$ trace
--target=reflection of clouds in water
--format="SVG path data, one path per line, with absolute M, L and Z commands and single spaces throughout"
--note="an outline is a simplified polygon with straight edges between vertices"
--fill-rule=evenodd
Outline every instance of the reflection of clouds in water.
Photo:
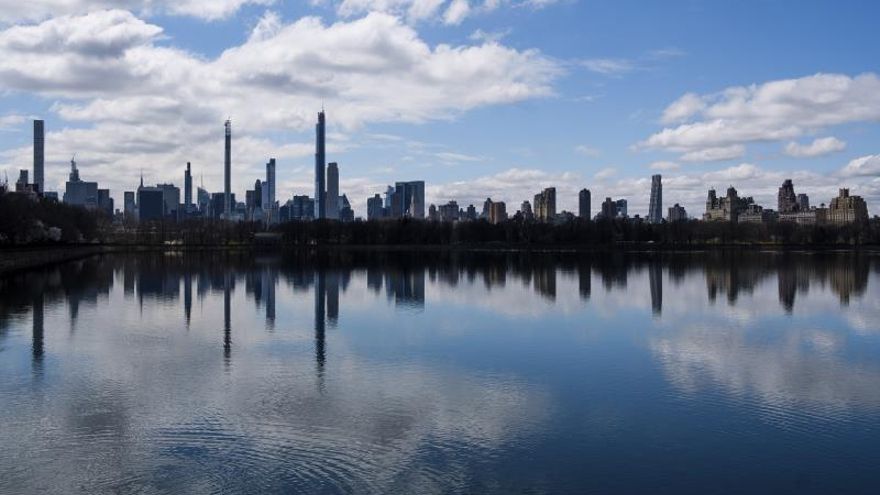
M 880 409 L 880 369 L 869 364 L 856 362 L 841 355 L 845 351 L 843 338 L 835 332 L 815 329 L 803 330 L 792 328 L 773 330 L 767 327 L 756 329 L 728 323 L 721 319 L 712 319 L 698 324 L 685 321 L 668 325 L 662 334 L 649 338 L 649 346 L 672 385 L 687 395 L 700 393 L 704 400 L 708 391 L 715 388 L 731 396 L 720 400 L 730 400 L 754 407 L 760 415 L 773 422 L 797 424 L 799 418 L 839 418 L 842 412 L 852 408 Z
M 42 416 L 42 430 L 14 426 L 0 431 L 0 440 L 7 452 L 23 452 L 32 458 L 0 469 L 3 488 L 18 492 L 64 493 L 72 486 L 95 486 L 97 490 L 207 492 L 222 488 L 269 492 L 298 487 L 308 491 L 323 487 L 336 491 L 386 493 L 394 491 L 457 491 L 472 478 L 475 464 L 498 455 L 504 446 L 534 432 L 548 413 L 548 397 L 538 389 L 508 376 L 409 362 L 373 362 L 359 357 L 348 347 L 343 333 L 328 331 L 328 363 L 319 388 L 312 348 L 312 294 L 279 293 L 279 314 L 293 314 L 296 320 L 276 331 L 270 339 L 263 328 L 246 326 L 260 317 L 241 289 L 234 293 L 232 373 L 226 372 L 219 357 L 221 340 L 222 294 L 209 294 L 195 312 L 189 331 L 182 328 L 180 306 L 146 303 L 152 324 L 132 327 L 140 310 L 136 304 L 125 304 L 120 291 L 112 291 L 110 301 L 80 315 L 80 333 L 65 341 L 56 329 L 47 338 L 54 369 L 41 394 L 0 405 L 0 421 L 10 426 Z M 44 478 L 17 469 L 44 465 L 52 475 Z M 112 307 L 116 329 L 96 330 Z M 47 328 L 55 329 L 66 313 L 47 318 Z

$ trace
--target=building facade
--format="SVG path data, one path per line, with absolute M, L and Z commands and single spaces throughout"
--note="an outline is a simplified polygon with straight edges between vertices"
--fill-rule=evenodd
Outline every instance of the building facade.
M 863 223 L 868 221 L 868 214 L 866 202 L 862 197 L 850 195 L 849 188 L 841 188 L 838 197 L 832 198 L 828 208 L 828 221 L 836 224 Z
M 588 189 L 584 188 L 579 192 L 578 199 L 578 217 L 582 219 L 591 219 L 591 193 Z
M 534 196 L 533 201 L 533 205 L 534 215 L 537 220 L 544 222 L 552 221 L 556 214 L 556 191 L 555 187 L 544 188 L 542 192 Z
M 656 174 L 652 176 L 652 180 L 648 216 L 648 222 L 651 223 L 658 224 L 662 222 L 662 178 L 660 174 Z

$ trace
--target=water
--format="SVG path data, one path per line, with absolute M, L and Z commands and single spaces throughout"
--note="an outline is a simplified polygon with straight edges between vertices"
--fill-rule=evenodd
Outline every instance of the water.
M 395 252 L 311 255 L 153 254 L 99 257 L 0 279 L 0 493 L 877 493 L 880 481 L 880 257 L 868 254 L 788 253 L 620 255 L 461 254 Z

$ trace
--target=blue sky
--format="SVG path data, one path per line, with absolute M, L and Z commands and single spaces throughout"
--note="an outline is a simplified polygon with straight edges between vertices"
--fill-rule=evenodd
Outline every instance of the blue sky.
M 574 209 L 579 188 L 592 189 L 594 212 L 604 196 L 628 198 L 632 215 L 646 213 L 651 173 L 663 173 L 665 206 L 682 202 L 691 215 L 700 215 L 707 188 L 733 186 L 771 207 L 782 179 L 792 177 L 797 191 L 810 193 L 813 203 L 826 202 L 844 185 L 867 198 L 872 214 L 880 197 L 880 93 L 875 2 L 740 1 L 392 0 L 211 0 L 38 0 L 26 3 L 0 0 L 0 169 L 14 181 L 18 169 L 30 167 L 30 118 L 47 120 L 47 187 L 63 189 L 69 157 L 76 152 L 82 176 L 110 187 L 116 200 L 136 186 L 141 169 L 147 182 L 181 182 L 186 160 L 211 191 L 221 189 L 223 120 L 232 117 L 234 133 L 234 190 L 239 194 L 253 185 L 269 156 L 278 158 L 279 199 L 312 192 L 313 121 L 323 101 L 328 115 L 328 160 L 340 162 L 341 189 L 363 215 L 366 197 L 397 180 L 425 179 L 430 202 L 480 203 L 487 196 L 508 202 L 509 211 L 547 185 L 557 186 L 560 208 Z

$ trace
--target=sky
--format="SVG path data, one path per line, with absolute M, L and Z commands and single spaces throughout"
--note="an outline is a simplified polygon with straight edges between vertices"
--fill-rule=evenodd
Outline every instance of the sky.
M 339 162 L 340 186 L 358 215 L 366 214 L 366 199 L 396 181 L 425 180 L 427 203 L 482 204 L 486 197 L 507 202 L 509 213 L 546 186 L 557 187 L 557 208 L 576 212 L 578 190 L 591 189 L 593 214 L 605 197 L 628 199 L 630 216 L 647 214 L 651 174 L 663 174 L 664 209 L 678 202 L 699 218 L 709 187 L 723 192 L 730 186 L 774 209 L 777 189 L 787 177 L 816 204 L 829 202 L 841 186 L 866 198 L 871 215 L 880 213 L 880 48 L 875 37 L 880 4 L 872 1 L 696 0 L 641 1 L 623 0 L 0 0 L 0 176 L 14 182 L 20 169 L 32 169 L 32 118 L 46 120 L 46 189 L 63 191 L 73 154 L 82 178 L 110 188 L 118 208 L 125 190 L 135 190 L 142 172 L 146 184 L 173 183 L 182 187 L 185 164 L 191 161 L 195 183 L 211 191 L 223 190 L 223 122 L 230 117 L 233 128 L 233 190 L 240 199 L 264 173 L 269 157 L 277 160 L 277 199 L 314 193 L 314 123 L 322 105 L 327 114 L 327 160 Z

